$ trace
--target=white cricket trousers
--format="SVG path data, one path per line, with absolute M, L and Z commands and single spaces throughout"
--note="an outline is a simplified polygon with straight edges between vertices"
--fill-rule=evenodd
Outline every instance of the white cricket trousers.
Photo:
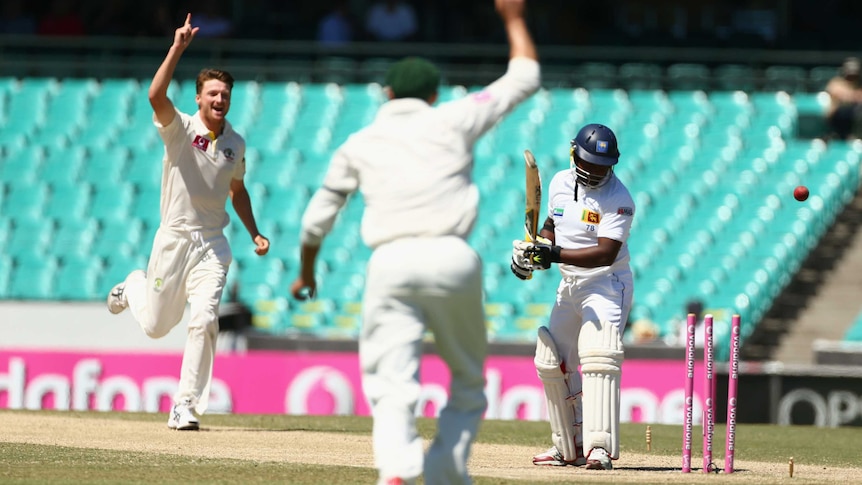
M 484 316 L 481 262 L 475 251 L 463 239 L 452 236 L 435 238 L 405 238 L 378 247 L 369 260 L 363 306 L 363 326 L 359 343 L 363 389 L 371 407 L 373 419 L 373 450 L 380 483 L 393 477 L 411 480 L 424 473 L 425 484 L 448 484 L 471 483 L 467 470 L 470 448 L 487 405 L 484 389 L 484 363 L 487 353 L 487 339 Z M 419 372 L 423 336 L 427 330 L 433 334 L 437 353 L 448 365 L 451 375 L 449 398 L 438 419 L 438 432 L 427 454 L 423 457 L 423 442 L 416 429 L 417 404 L 420 396 Z
M 631 271 L 620 271 L 584 280 L 569 276 L 564 277 L 558 286 L 555 304 L 552 308 L 549 323 L 549 331 L 565 364 L 565 369 L 571 395 L 578 395 L 582 390 L 582 380 L 578 368 L 580 361 L 578 350 L 579 334 L 584 323 L 602 321 L 609 322 L 617 326 L 620 335 L 623 335 L 626 323 L 632 304 L 634 284 Z
M 222 231 L 183 231 L 160 227 L 156 233 L 146 275 L 133 271 L 126 279 L 125 293 L 132 314 L 146 334 L 153 339 L 163 337 L 181 321 L 187 301 L 190 305 L 190 318 L 178 389 L 173 398 L 175 403 L 188 399 L 195 403 L 195 412 L 203 414 L 207 407 L 218 332 L 218 309 L 232 255 L 229 245 Z
M 555 303 L 551 310 L 549 329 L 561 357 L 568 364 L 569 370 L 575 370 L 576 366 L 570 365 L 579 361 L 577 345 L 582 324 L 586 322 L 606 321 L 616 325 L 622 336 L 631 307 L 633 295 L 633 277 L 631 271 L 619 271 L 610 274 L 584 279 L 569 276 L 563 277 L 558 286 Z

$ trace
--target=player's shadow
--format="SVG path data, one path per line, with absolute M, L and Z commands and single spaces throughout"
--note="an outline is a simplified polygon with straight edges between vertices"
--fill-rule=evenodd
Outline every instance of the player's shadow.
M 680 467 L 666 467 L 644 466 L 614 466 L 614 470 L 620 470 L 640 472 L 675 472 L 682 473 Z M 691 474 L 703 474 L 703 468 L 691 468 Z M 719 474 L 723 475 L 725 474 L 723 470 L 718 468 L 710 472 L 710 474 Z M 748 471 L 745 469 L 735 468 L 733 473 L 743 472 Z

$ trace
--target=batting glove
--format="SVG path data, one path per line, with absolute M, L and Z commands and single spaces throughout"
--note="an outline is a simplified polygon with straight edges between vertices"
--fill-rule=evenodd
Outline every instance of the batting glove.
M 557 263 L 561 262 L 561 252 L 562 248 L 559 246 L 547 244 L 533 244 L 530 248 L 525 251 L 525 255 L 527 256 L 531 263 L 530 267 L 535 270 L 544 270 L 550 268 L 551 263 Z
M 525 280 L 529 278 L 533 271 L 531 262 L 524 252 L 533 245 L 531 243 L 521 240 L 515 240 L 513 243 L 512 262 L 510 268 L 515 276 L 516 276 L 520 279 Z

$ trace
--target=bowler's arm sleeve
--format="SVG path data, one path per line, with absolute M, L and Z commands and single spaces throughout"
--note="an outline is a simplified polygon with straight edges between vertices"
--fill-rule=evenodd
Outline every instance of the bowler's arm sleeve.
M 344 150 L 340 148 L 334 154 L 324 179 L 323 184 L 313 195 L 303 215 L 301 223 L 300 241 L 302 245 L 319 246 L 324 238 L 331 230 L 339 212 L 347 202 L 349 195 L 358 188 L 358 176 L 356 170 L 351 166 Z
M 236 160 L 234 170 L 232 175 L 232 179 L 243 180 L 246 173 L 245 145 L 242 145 L 239 150 L 240 153 L 236 155 Z
M 537 91 L 541 83 L 540 66 L 536 60 L 528 58 L 514 58 L 509 61 L 506 73 L 481 91 L 472 93 L 461 99 L 441 105 L 440 109 L 447 115 L 447 120 L 458 126 L 470 136 L 472 140 L 476 140 L 516 106 Z
M 185 128 L 188 122 L 188 116 L 180 112 L 175 108 L 174 118 L 168 125 L 162 125 L 155 116 L 155 113 L 152 118 L 154 124 L 157 128 L 159 134 L 166 146 L 171 146 L 173 141 L 174 142 L 185 134 Z

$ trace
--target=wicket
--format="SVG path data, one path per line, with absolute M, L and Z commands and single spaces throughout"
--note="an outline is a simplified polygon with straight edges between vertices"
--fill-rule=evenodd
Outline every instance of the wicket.
M 717 472 L 718 468 L 713 462 L 713 440 L 715 420 L 715 387 L 714 364 L 713 317 L 710 313 L 704 316 L 704 401 L 703 424 L 703 473 Z M 734 463 L 740 344 L 741 338 L 740 315 L 733 315 L 731 325 L 730 353 L 728 379 L 728 390 L 724 473 L 734 473 Z M 693 401 L 695 358 L 695 340 L 696 314 L 688 314 L 687 319 L 685 362 L 685 397 L 683 439 L 682 473 L 691 473 L 691 460 L 693 425 Z

